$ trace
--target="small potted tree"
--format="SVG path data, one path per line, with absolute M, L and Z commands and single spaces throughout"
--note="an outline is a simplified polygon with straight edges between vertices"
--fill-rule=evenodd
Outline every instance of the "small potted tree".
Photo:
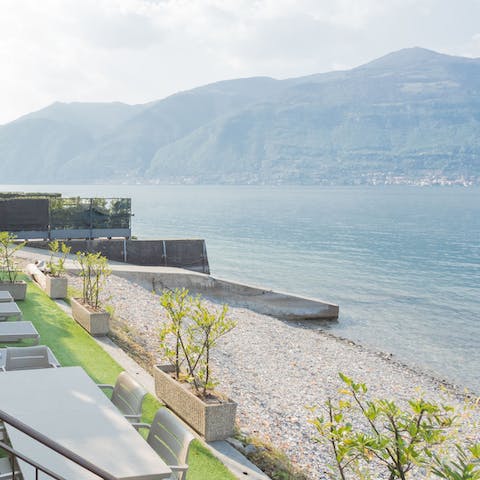
M 111 272 L 109 268 L 107 258 L 98 253 L 91 253 L 77 252 L 77 259 L 80 266 L 80 275 L 82 279 L 82 294 L 81 298 L 71 298 L 72 315 L 76 321 L 92 335 L 96 336 L 105 335 L 109 332 L 109 322 L 110 316 L 108 312 L 101 308 L 99 297 L 107 278 Z
M 25 281 L 18 280 L 18 275 L 19 271 L 17 267 L 17 263 L 15 259 L 15 255 L 19 250 L 25 246 L 25 242 L 14 244 L 16 237 L 8 232 L 0 232 L 0 290 L 9 291 L 15 301 L 18 300 L 24 300 L 26 296 L 26 290 L 27 286 Z
M 159 333 L 161 354 L 170 362 L 165 365 L 155 365 L 154 371 L 156 395 L 170 408 L 208 441 L 221 440 L 234 434 L 236 403 L 215 392 L 214 388 L 217 384 L 211 374 L 211 352 L 220 338 L 232 330 L 237 324 L 226 316 L 228 309 L 226 305 L 218 312 L 210 311 L 200 297 L 191 297 L 186 289 L 172 291 L 165 291 L 161 297 L 161 304 L 167 310 L 168 320 L 162 327 Z
M 51 299 L 62 298 L 67 298 L 68 279 L 63 275 L 65 272 L 65 260 L 71 249 L 64 243 L 56 240 L 49 242 L 50 258 L 42 270 L 38 264 L 28 264 L 27 271 L 46 293 Z

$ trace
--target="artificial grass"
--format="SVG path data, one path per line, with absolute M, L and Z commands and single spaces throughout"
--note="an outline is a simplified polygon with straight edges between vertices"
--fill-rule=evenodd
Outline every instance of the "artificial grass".
M 28 283 L 26 301 L 17 302 L 23 314 L 24 320 L 32 321 L 40 335 L 40 344 L 48 345 L 62 366 L 81 366 L 96 383 L 103 383 L 114 384 L 118 375 L 124 369 L 110 357 L 80 325 L 64 312 L 37 286 L 30 279 L 25 279 Z M 234 480 L 235 478 L 228 469 L 211 454 L 199 441 L 195 440 L 190 450 L 187 480 Z M 150 423 L 161 404 L 154 396 L 148 394 L 143 406 L 142 420 Z

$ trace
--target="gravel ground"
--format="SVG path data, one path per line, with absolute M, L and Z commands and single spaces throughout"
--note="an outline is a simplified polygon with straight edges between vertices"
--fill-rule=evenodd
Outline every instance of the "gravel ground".
M 323 405 L 328 398 L 336 398 L 341 384 L 338 375 L 339 371 L 368 385 L 373 396 L 394 399 L 401 402 L 418 395 L 419 388 L 427 398 L 438 399 L 444 386 L 441 382 L 391 360 L 388 355 L 370 351 L 363 347 L 320 330 L 289 323 L 242 308 L 230 307 L 229 316 L 238 322 L 237 327 L 223 338 L 214 353 L 213 364 L 215 377 L 220 380 L 219 389 L 238 403 L 238 419 L 242 431 L 259 436 L 285 451 L 295 464 L 307 470 L 312 479 L 325 479 L 330 456 L 327 448 L 312 441 L 315 431 L 308 421 L 312 414 L 304 407 L 314 405 Z M 108 279 L 105 294 L 108 303 L 115 308 L 116 315 L 122 318 L 133 329 L 135 340 L 158 357 L 157 327 L 166 317 L 156 296 L 145 289 L 124 279 L 113 275 Z M 79 286 L 79 279 L 73 276 L 70 283 Z

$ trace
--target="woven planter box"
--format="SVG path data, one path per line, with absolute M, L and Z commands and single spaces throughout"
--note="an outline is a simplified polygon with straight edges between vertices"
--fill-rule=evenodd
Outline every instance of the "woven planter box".
M 83 328 L 93 336 L 102 336 L 108 334 L 109 330 L 109 321 L 110 317 L 109 313 L 104 311 L 92 312 L 76 299 L 72 298 L 71 300 L 72 316 Z
M 235 419 L 237 404 L 229 400 L 224 401 L 221 403 L 206 403 L 196 396 L 173 378 L 169 373 L 176 371 L 172 365 L 159 365 L 154 367 L 155 389 L 157 397 L 161 400 L 173 411 L 197 432 L 204 437 L 206 441 L 222 440 L 233 435 L 234 431 Z
M 27 286 L 26 282 L 22 281 L 12 283 L 8 282 L 0 282 L 0 290 L 5 291 L 9 291 L 15 301 L 20 300 L 25 300 L 26 294 Z

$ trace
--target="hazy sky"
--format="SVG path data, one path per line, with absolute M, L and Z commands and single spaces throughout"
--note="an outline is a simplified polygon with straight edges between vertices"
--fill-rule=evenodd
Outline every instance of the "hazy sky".
M 223 79 L 262 75 L 284 78 L 356 66 L 392 51 L 411 46 L 421 46 L 449 54 L 480 57 L 480 0 L 0 0 L 0 54 L 1 64 L 0 87 L 1 102 L 0 123 L 5 123 L 23 114 L 43 107 L 55 101 L 122 101 L 128 103 L 142 103 L 164 97 L 175 92 Z

